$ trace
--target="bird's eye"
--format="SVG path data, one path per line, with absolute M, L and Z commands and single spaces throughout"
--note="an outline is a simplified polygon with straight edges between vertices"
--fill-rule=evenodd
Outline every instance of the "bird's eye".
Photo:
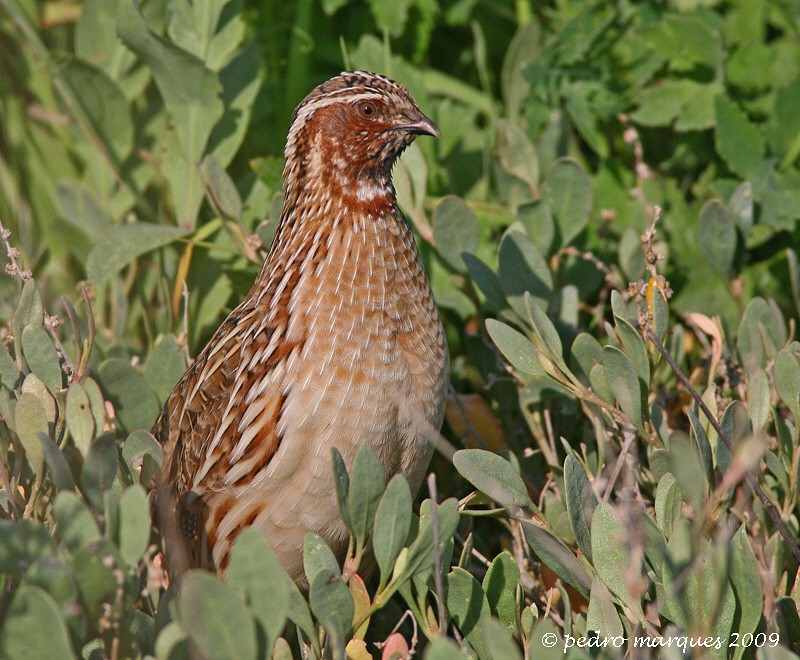
M 360 116 L 365 119 L 372 119 L 376 116 L 377 112 L 376 105 L 372 102 L 367 101 L 357 104 L 357 110 Z

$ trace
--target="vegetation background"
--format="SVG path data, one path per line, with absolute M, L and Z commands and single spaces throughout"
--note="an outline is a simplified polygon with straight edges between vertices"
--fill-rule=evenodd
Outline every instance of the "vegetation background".
M 800 344 L 795 339 L 800 303 L 797 245 L 800 214 L 800 5 L 794 0 L 261 0 L 0 0 L 0 209 L 7 276 L 0 277 L 0 481 L 0 657 L 21 657 L 320 657 L 520 658 L 642 657 L 793 658 L 799 653 Z M 415 229 L 447 330 L 454 372 L 443 441 L 418 508 L 401 478 L 386 483 L 367 452 L 347 472 L 339 460 L 340 504 L 352 534 L 350 565 L 358 566 L 371 529 L 378 567 L 368 581 L 345 575 L 319 538 L 308 536 L 305 557 L 311 587 L 307 601 L 281 572 L 259 534 L 241 534 L 224 583 L 205 573 L 190 574 L 181 593 L 165 592 L 146 493 L 161 451 L 147 431 L 188 360 L 250 286 L 270 241 L 280 209 L 282 150 L 291 110 L 315 84 L 352 67 L 383 72 L 406 84 L 444 137 L 414 144 L 394 171 L 400 203 Z M 595 648 L 566 648 L 581 637 Z

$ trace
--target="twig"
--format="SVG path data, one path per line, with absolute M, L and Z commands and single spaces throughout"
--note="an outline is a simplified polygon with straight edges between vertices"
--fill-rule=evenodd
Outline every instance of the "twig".
M 732 444 L 713 414 L 703 400 L 701 396 L 693 386 L 656 335 L 649 327 L 647 333 L 648 338 L 654 345 L 702 411 L 732 456 L 733 450 Z M 774 504 L 765 493 L 758 482 L 748 471 L 744 476 L 746 481 L 763 506 L 778 531 L 783 538 L 796 561 L 800 562 L 800 548 L 783 520 Z
M 63 360 L 64 363 L 62 368 L 68 376 L 68 383 L 72 383 L 75 377 L 76 370 L 76 366 L 70 359 L 60 339 L 57 329 L 62 321 L 56 316 L 52 316 L 45 313 L 44 318 L 44 325 L 54 344 L 59 355 Z
M 188 345 L 189 341 L 189 291 L 185 278 L 182 282 L 183 312 L 183 330 L 182 337 L 186 363 L 188 365 L 192 365 L 192 360 Z
M 463 417 L 467 425 L 467 429 L 481 449 L 487 450 L 487 445 L 480 436 L 465 408 L 461 400 L 459 394 L 451 383 L 449 386 L 449 391 L 459 411 Z
M 96 334 L 96 330 L 95 319 L 92 307 L 90 294 L 87 286 L 81 285 L 80 290 L 86 309 L 87 326 L 89 337 L 82 342 L 81 353 L 77 370 L 75 376 L 75 380 L 79 382 L 84 378 L 88 367 L 88 363 L 94 343 Z
M 608 502 L 609 499 L 628 453 L 631 446 L 636 437 L 635 431 L 626 425 L 622 432 L 625 439 L 619 455 L 616 462 L 602 498 L 602 502 Z
M 14 520 L 20 520 L 22 517 L 22 512 L 19 510 L 14 493 L 11 488 L 8 472 L 7 473 L 5 462 L 0 459 L 0 480 L 4 489 L 8 496 L 8 501 L 11 515 Z
M 12 277 L 18 277 L 24 282 L 32 277 L 32 272 L 29 270 L 24 270 L 20 269 L 16 258 L 20 256 L 19 250 L 10 244 L 9 239 L 11 235 L 11 231 L 3 226 L 2 221 L 0 221 L 0 236 L 5 246 L 9 262 L 5 268 L 5 272 Z
M 438 499 L 436 481 L 436 477 L 434 473 L 430 473 L 427 480 L 428 489 L 431 501 L 431 522 L 433 531 L 434 557 L 434 581 L 437 599 L 437 612 L 440 632 L 444 632 L 446 625 L 446 617 L 444 601 L 444 591 L 441 572 L 440 537 L 440 533 L 438 521 Z

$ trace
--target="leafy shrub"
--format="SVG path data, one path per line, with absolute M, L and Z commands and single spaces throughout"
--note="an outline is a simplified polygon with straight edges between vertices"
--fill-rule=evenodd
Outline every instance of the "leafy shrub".
M 0 604 L 0 655 L 12 657 L 237 657 L 399 654 L 449 659 L 461 651 L 480 657 L 586 657 L 575 640 L 592 641 L 603 658 L 623 652 L 601 641 L 625 638 L 624 649 L 711 638 L 715 657 L 791 657 L 800 652 L 800 505 L 800 345 L 793 336 L 800 308 L 800 277 L 794 244 L 800 212 L 800 9 L 788 1 L 471 3 L 337 1 L 253 4 L 84 0 L 83 5 L 4 1 L 1 22 L 0 210 L 10 274 L 0 282 L 4 348 L 0 352 L 0 565 L 5 589 Z M 385 483 L 372 455 L 363 451 L 351 467 L 333 455 L 342 512 L 352 538 L 343 567 L 319 538 L 309 534 L 304 556 L 310 589 L 304 596 L 279 568 L 262 536 L 248 531 L 236 539 L 227 580 L 192 571 L 179 594 L 167 589 L 146 493 L 162 450 L 147 431 L 187 361 L 250 283 L 268 246 L 280 208 L 281 139 L 293 106 L 313 85 L 342 68 L 381 70 L 406 83 L 444 137 L 410 148 L 394 173 L 400 203 L 416 230 L 452 347 L 453 386 L 440 453 L 418 510 L 402 478 Z

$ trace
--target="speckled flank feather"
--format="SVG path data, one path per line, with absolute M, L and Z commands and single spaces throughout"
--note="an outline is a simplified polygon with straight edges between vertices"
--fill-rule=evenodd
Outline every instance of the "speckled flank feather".
M 321 535 L 341 554 L 348 538 L 337 508 L 331 465 L 331 448 L 336 446 L 350 465 L 361 445 L 374 448 L 388 476 L 403 473 L 416 489 L 431 456 L 430 433 L 441 425 L 449 364 L 442 326 L 409 226 L 397 208 L 390 172 L 398 155 L 420 133 L 439 134 L 402 86 L 376 73 L 342 73 L 313 90 L 295 111 L 287 140 L 284 176 L 285 202 L 276 238 L 253 288 L 219 329 L 169 397 L 155 430 L 166 451 L 159 492 L 161 515 L 175 516 L 177 533 L 167 537 L 167 551 L 185 564 L 224 570 L 232 542 L 239 531 L 249 525 L 262 531 L 293 578 L 303 583 L 302 544 L 307 530 Z

